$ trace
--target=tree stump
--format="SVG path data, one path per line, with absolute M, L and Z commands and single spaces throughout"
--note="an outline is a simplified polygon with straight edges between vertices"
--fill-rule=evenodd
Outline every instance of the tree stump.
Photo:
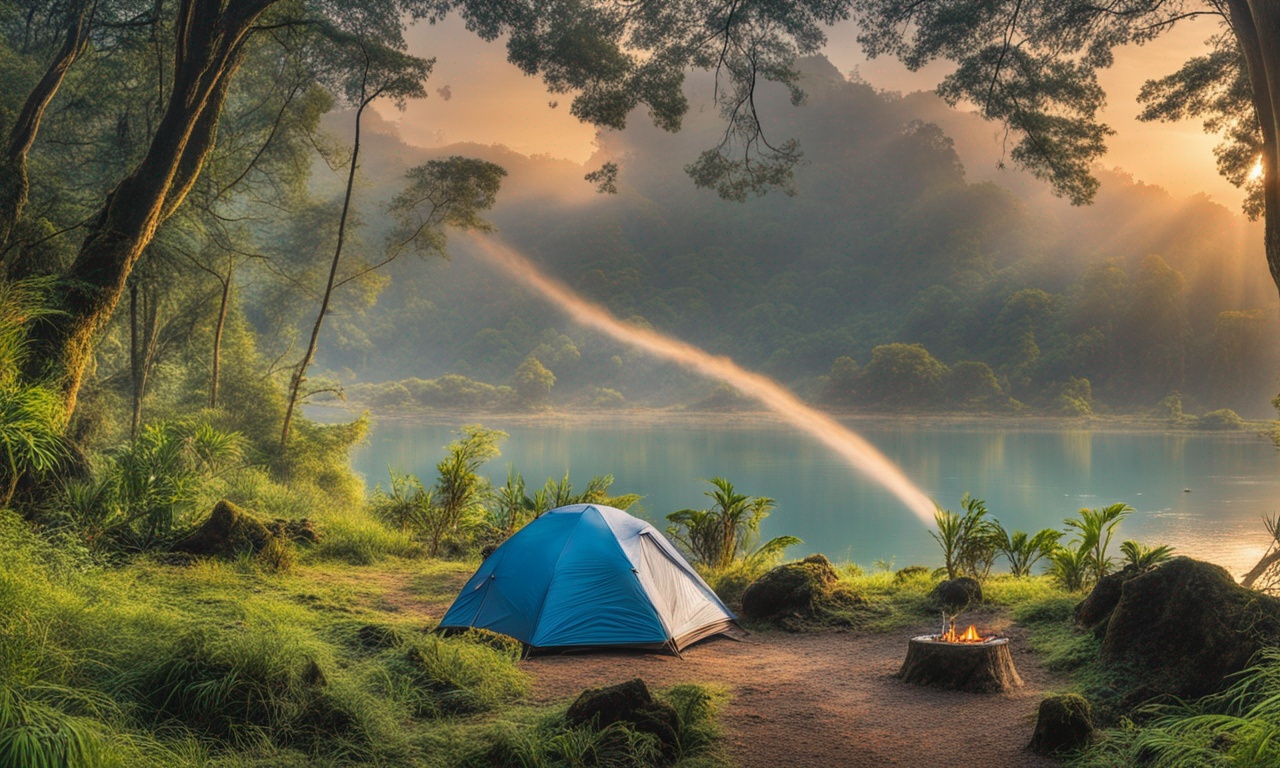
M 957 643 L 940 641 L 931 635 L 910 639 L 907 656 L 897 676 L 905 682 L 977 693 L 1004 692 L 1023 684 L 1013 662 L 1007 638 L 995 638 L 982 642 Z

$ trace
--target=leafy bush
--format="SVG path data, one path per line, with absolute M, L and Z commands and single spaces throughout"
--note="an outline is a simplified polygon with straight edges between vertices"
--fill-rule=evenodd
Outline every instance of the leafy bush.
M 44 302 L 50 283 L 46 280 L 0 281 L 0 508 L 10 505 L 20 479 L 27 474 L 48 472 L 56 467 L 69 453 L 61 435 L 66 415 L 60 398 L 50 388 L 25 385 L 17 376 L 28 358 L 29 348 L 27 330 L 31 323 L 50 314 Z
M 239 434 L 220 432 L 202 421 L 153 423 L 144 427 L 137 438 L 107 454 L 104 466 L 92 478 L 67 481 L 56 501 L 87 543 L 98 549 L 109 543 L 130 548 L 149 548 L 169 539 L 206 496 L 212 485 L 243 469 L 245 442 Z

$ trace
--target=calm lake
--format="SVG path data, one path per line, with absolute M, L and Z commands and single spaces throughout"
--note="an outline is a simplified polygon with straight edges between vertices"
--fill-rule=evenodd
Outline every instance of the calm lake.
M 942 426 L 880 421 L 852 425 L 900 466 L 929 495 L 952 510 L 966 491 L 986 500 L 993 514 L 1007 527 L 1030 531 L 1059 526 L 1078 509 L 1125 501 L 1137 510 L 1122 525 L 1114 545 L 1127 538 L 1174 545 L 1180 552 L 1222 564 L 1238 576 L 1256 562 L 1269 541 L 1260 518 L 1280 511 L 1280 454 L 1267 439 L 1246 435 L 986 428 L 972 423 Z M 501 456 L 484 469 L 500 485 L 512 463 L 533 487 L 568 470 L 578 489 L 594 474 L 614 474 L 613 492 L 644 494 L 641 515 L 664 529 L 664 515 L 681 508 L 706 506 L 704 477 L 726 476 L 744 493 L 775 497 L 778 507 L 763 525 L 765 537 L 792 533 L 805 542 L 788 553 L 793 556 L 816 552 L 869 567 L 877 560 L 893 560 L 896 568 L 911 564 L 940 565 L 937 547 L 922 524 L 897 501 L 811 439 L 781 425 L 761 421 L 682 423 L 523 422 L 490 418 L 483 424 L 510 432 Z M 354 464 L 370 484 L 386 481 L 388 465 L 430 480 L 444 445 L 453 439 L 450 426 L 411 424 L 387 420 L 375 424 L 369 443 L 357 451 Z

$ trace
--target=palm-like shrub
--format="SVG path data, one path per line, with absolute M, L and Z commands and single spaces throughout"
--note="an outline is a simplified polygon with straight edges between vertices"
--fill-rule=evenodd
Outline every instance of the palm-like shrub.
M 506 483 L 493 491 L 489 499 L 490 524 L 505 538 L 510 536 L 530 517 L 536 516 L 538 512 L 535 500 L 526 495 L 526 484 L 521 474 L 509 465 Z
M 1052 555 L 1058 547 L 1058 541 L 1063 533 L 1053 529 L 1043 529 L 1032 536 L 1018 529 L 1009 533 L 997 521 L 994 525 L 997 552 L 1009 563 L 1012 575 L 1016 577 L 1028 576 L 1039 561 Z
M 788 547 L 802 542 L 794 536 L 780 536 L 760 544 L 760 525 L 775 506 L 774 499 L 737 493 L 732 483 L 724 478 L 714 478 L 708 481 L 715 487 L 704 494 L 713 500 L 711 508 L 704 510 L 685 509 L 669 514 L 667 533 L 675 540 L 698 562 L 715 569 L 728 568 L 739 560 L 754 561 L 766 561 L 781 554 Z
M 1127 515 L 1133 512 L 1133 508 L 1123 503 L 1117 503 L 1106 507 L 1097 509 L 1080 509 L 1077 518 L 1069 518 L 1064 521 L 1065 525 L 1076 530 L 1080 548 L 1088 551 L 1090 576 L 1095 583 L 1112 570 L 1113 560 L 1107 553 L 1116 528 Z
M 535 493 L 533 504 L 537 516 L 549 510 L 565 506 L 584 503 L 604 505 L 626 510 L 635 505 L 642 497 L 638 494 L 609 495 L 609 490 L 614 482 L 614 476 L 610 474 L 593 476 L 588 482 L 586 487 L 581 493 L 575 493 L 567 471 L 562 480 L 557 481 L 549 477 L 540 495 Z
M 987 518 L 988 512 L 984 501 L 965 494 L 961 501 L 963 515 L 938 507 L 935 511 L 935 522 L 938 530 L 929 532 L 943 550 L 945 568 L 950 579 L 967 576 L 982 580 L 988 575 L 997 551 L 998 523 Z
M 1121 543 L 1120 548 L 1126 565 L 1142 570 L 1158 565 L 1170 559 L 1174 551 L 1172 547 L 1165 545 L 1154 547 L 1149 547 L 1133 540 L 1127 540 Z
M 140 536 L 142 546 L 150 545 L 171 533 L 183 513 L 189 511 L 198 497 L 202 483 L 243 465 L 245 442 L 239 434 L 221 432 L 204 423 L 157 422 L 145 426 L 134 440 L 110 454 L 110 471 L 121 518 L 116 527 L 134 529 Z

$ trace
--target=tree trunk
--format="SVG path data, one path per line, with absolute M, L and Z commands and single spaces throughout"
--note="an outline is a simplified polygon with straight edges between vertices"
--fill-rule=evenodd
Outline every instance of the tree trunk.
M 68 70 L 86 47 L 92 18 L 96 3 L 85 0 L 71 15 L 63 44 L 27 98 L 9 133 L 3 156 L 0 160 L 0 279 L 8 272 L 15 257 L 9 255 L 9 242 L 27 201 L 29 185 L 26 167 L 26 158 L 38 132 L 44 111 L 55 96 Z
M 353 149 L 340 217 L 336 245 L 320 307 L 310 335 L 309 344 L 291 378 L 280 443 L 281 453 L 286 450 L 291 429 L 291 424 L 307 369 L 314 358 L 323 321 L 329 307 L 342 254 L 360 147 L 360 130 L 362 113 L 371 101 L 364 98 L 362 84 L 362 97 L 356 112 Z
M 1013 662 L 1008 640 L 1003 638 L 983 643 L 960 643 L 938 642 L 931 635 L 910 639 L 907 656 L 898 674 L 904 682 L 978 693 L 1004 692 L 1023 684 Z
M 233 269 L 229 269 L 227 276 L 223 281 L 219 310 L 214 333 L 211 367 L 211 379 L 209 397 L 209 408 L 217 408 L 219 391 L 221 344 L 230 301 Z
M 142 318 L 142 336 L 138 338 L 138 290 L 136 286 L 130 286 L 130 293 L 132 401 L 131 438 L 136 438 L 141 425 L 144 401 L 150 372 L 153 368 L 157 352 L 159 317 L 159 300 L 158 291 L 152 289 L 143 292 L 141 304 Z
M 1280 291 L 1280 143 L 1276 140 L 1280 134 L 1280 5 L 1273 0 L 1227 0 L 1232 29 L 1245 59 L 1253 94 L 1253 100 L 1263 139 L 1261 156 L 1265 228 L 1265 253 L 1273 280 Z
M 146 154 L 135 170 L 115 187 L 88 233 L 74 262 L 61 277 L 57 299 L 59 313 L 35 328 L 31 338 L 33 350 L 25 376 L 31 381 L 45 381 L 60 388 L 68 414 L 74 409 L 81 380 L 96 340 L 114 312 L 135 263 L 163 220 L 175 210 L 190 189 L 211 150 L 223 102 L 241 60 L 245 38 L 257 17 L 277 0 L 242 0 L 224 5 L 220 0 L 181 0 L 176 20 L 175 65 L 171 95 Z

